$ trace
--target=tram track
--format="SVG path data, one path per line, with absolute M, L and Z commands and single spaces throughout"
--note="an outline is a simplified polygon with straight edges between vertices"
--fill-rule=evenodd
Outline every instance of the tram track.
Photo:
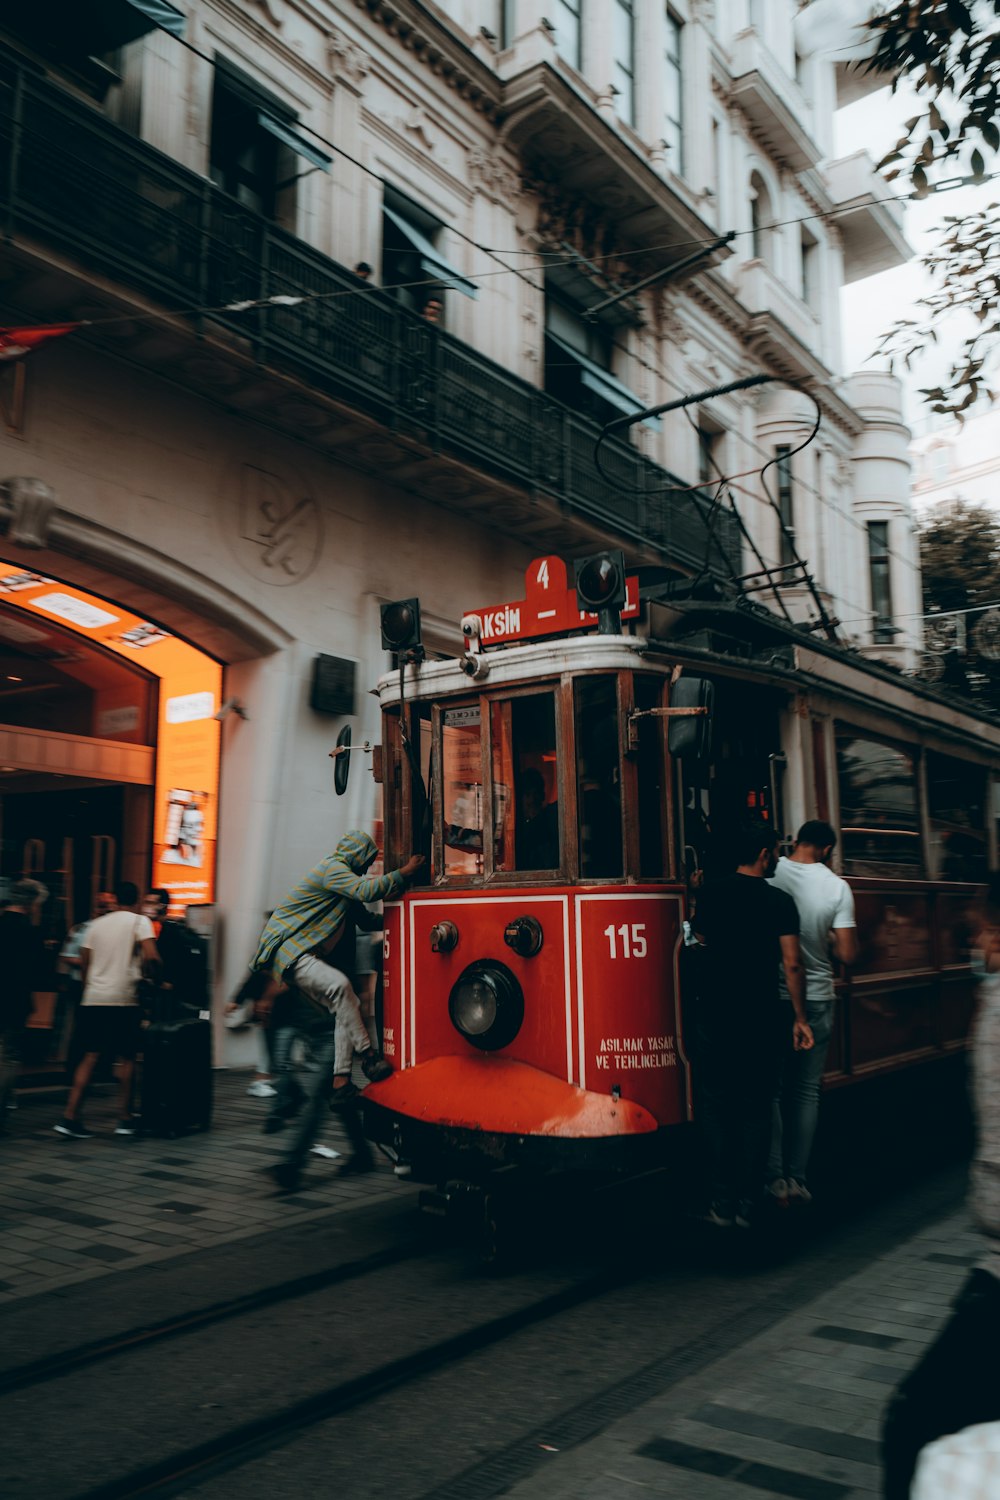
M 241 1317 L 317 1293 L 426 1254 L 426 1239 L 412 1238 L 400 1244 L 388 1246 L 321 1271 L 305 1275 L 211 1304 L 207 1307 L 143 1325 L 63 1351 L 0 1372 L 0 1398 L 67 1375 L 128 1352 L 137 1351 Z
M 443 1370 L 465 1358 L 494 1346 L 525 1330 L 578 1307 L 632 1279 L 613 1268 L 600 1271 L 542 1298 L 379 1366 L 350 1380 L 337 1382 L 316 1393 L 154 1463 L 75 1494 L 69 1500 L 167 1500 L 240 1467 L 282 1445 L 309 1428 L 363 1406 L 392 1391 Z
M 777 1300 L 749 1315 L 736 1277 L 688 1243 L 668 1232 L 670 1277 L 646 1237 L 642 1253 L 620 1219 L 616 1247 L 602 1235 L 597 1255 L 495 1281 L 472 1272 L 465 1256 L 420 1236 L 303 1276 L 17 1367 L 4 1374 L 2 1419 L 12 1437 L 25 1420 L 34 1431 L 27 1443 L 17 1441 L 10 1494 L 28 1500 L 165 1500 L 205 1489 L 208 1500 L 231 1493 L 229 1475 L 247 1467 L 251 1494 L 264 1493 L 269 1476 L 318 1453 L 343 1452 L 344 1433 L 376 1432 L 387 1410 L 417 1410 L 442 1383 L 453 1392 L 444 1409 L 484 1366 L 474 1357 L 489 1352 L 489 1368 L 519 1368 L 534 1348 L 559 1347 L 574 1323 L 592 1328 L 614 1324 L 616 1303 L 638 1306 L 651 1293 L 668 1313 L 677 1359 L 629 1381 L 615 1400 L 630 1405 L 648 1396 L 650 1385 L 707 1359 L 712 1349 L 760 1326 L 759 1317 L 829 1283 L 829 1266 L 804 1244 L 790 1263 L 775 1265 Z M 464 1475 L 462 1494 L 500 1494 L 492 1467 L 513 1462 L 500 1446 L 486 1469 Z M 873 1243 L 863 1223 L 841 1225 L 830 1238 L 855 1258 Z M 30 1387 L 89 1367 L 98 1368 L 97 1382 L 54 1384 L 41 1404 Z M 604 1420 L 605 1381 L 588 1392 L 596 1403 L 584 1426 Z M 923 1197 L 921 1212 L 935 1211 L 954 1195 L 950 1188 Z M 677 1297 L 693 1307 L 683 1341 L 674 1303 Z M 619 1375 L 616 1323 L 603 1367 Z M 40 1449 L 49 1453 L 45 1474 L 32 1474 L 30 1454 Z M 88 1387 L 102 1394 L 96 1412 L 86 1394 Z M 254 1317 L 285 1305 L 285 1317 Z M 894 1215 L 893 1236 L 909 1227 Z M 364 1309 L 381 1312 L 365 1328 Z

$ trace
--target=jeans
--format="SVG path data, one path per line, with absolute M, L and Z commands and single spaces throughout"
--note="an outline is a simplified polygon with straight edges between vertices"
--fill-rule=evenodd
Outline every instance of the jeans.
M 884 1500 L 907 1500 L 920 1449 L 936 1439 L 977 1424 L 1000 1420 L 1000 1384 L 996 1377 L 997 1350 L 1000 1345 L 1000 1281 L 987 1272 L 974 1269 L 956 1301 L 951 1318 L 914 1370 L 904 1378 L 889 1404 L 883 1429 Z
M 764 1036 L 744 1037 L 742 1046 L 734 1035 L 724 1038 L 704 1035 L 698 1039 L 695 1093 L 696 1113 L 706 1149 L 706 1165 L 712 1201 L 754 1200 L 759 1196 L 768 1145 L 772 1102 L 780 1070 L 783 1043 L 788 1028 L 782 1025 L 780 1032 L 769 1036 L 770 1027 L 763 1027 Z
M 301 1108 L 290 1125 L 285 1160 L 289 1165 L 301 1169 L 318 1134 L 328 1104 L 336 1044 L 334 1030 L 327 1028 L 312 1031 L 308 1038 L 308 1051 L 314 1069 L 303 1073 L 299 1082 L 292 1069 L 291 1052 L 293 1041 L 302 1033 L 292 1026 L 280 1028 L 275 1037 L 275 1055 L 284 1058 L 275 1079 L 280 1095 L 272 1102 L 277 1106 L 281 1098 L 299 1097 L 302 1101 Z
M 814 1035 L 814 1047 L 807 1051 L 788 1051 L 784 1062 L 780 1090 L 773 1102 L 771 1114 L 771 1140 L 766 1172 L 768 1182 L 788 1177 L 804 1184 L 818 1120 L 820 1087 L 832 1032 L 833 1002 L 819 1001 L 806 1005 L 807 1019 Z
M 0 1133 L 4 1130 L 6 1123 L 4 1114 L 8 1101 L 12 1095 L 19 1068 L 22 1028 L 11 1028 L 0 1032 Z
M 355 1051 L 362 1053 L 371 1049 L 371 1040 L 360 1011 L 360 1003 L 350 981 L 345 974 L 311 955 L 305 955 L 297 960 L 292 969 L 292 978 L 296 987 L 312 1000 L 320 1003 L 334 1015 L 336 1022 L 336 1052 L 333 1072 L 346 1076 L 351 1073 Z

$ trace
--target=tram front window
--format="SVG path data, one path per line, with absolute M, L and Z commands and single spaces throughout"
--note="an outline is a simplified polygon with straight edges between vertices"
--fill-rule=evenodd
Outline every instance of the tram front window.
M 531 693 L 505 700 L 495 700 L 491 706 L 491 733 L 496 847 L 495 866 L 498 871 L 558 870 L 560 861 L 555 699 L 553 693 Z
M 579 853 L 580 873 L 585 878 L 613 878 L 622 876 L 623 862 L 617 683 L 614 677 L 596 676 L 579 678 L 574 685 L 578 767 Z
M 483 803 L 480 707 L 478 703 L 446 709 L 442 715 L 442 761 L 444 816 L 444 871 L 449 876 L 480 875 L 483 871 Z

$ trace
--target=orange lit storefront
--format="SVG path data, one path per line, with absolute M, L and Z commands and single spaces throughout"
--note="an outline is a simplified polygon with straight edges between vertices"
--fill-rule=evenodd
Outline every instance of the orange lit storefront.
M 214 905 L 218 808 L 221 665 L 205 653 L 113 603 L 52 578 L 0 561 L 0 897 L 10 881 L 24 874 L 41 881 L 50 892 L 41 919 L 51 966 L 37 993 L 28 1035 L 27 1066 L 51 1064 L 66 1054 L 68 1020 L 57 960 L 65 935 L 91 914 L 96 894 L 125 879 L 171 891 L 171 915 L 180 916 L 191 906 L 198 926 Z

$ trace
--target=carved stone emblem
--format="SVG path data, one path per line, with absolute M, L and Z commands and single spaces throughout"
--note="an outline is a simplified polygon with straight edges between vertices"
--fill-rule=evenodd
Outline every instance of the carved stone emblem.
M 328 59 L 331 70 L 335 76 L 355 85 L 360 84 L 368 74 L 371 64 L 368 54 L 341 32 L 334 30 L 328 35 Z
M 268 584 L 285 586 L 301 582 L 313 569 L 321 553 L 323 532 L 322 517 L 318 503 L 285 478 L 251 463 L 245 463 L 237 473 L 227 476 L 227 488 L 235 489 L 237 504 L 237 525 L 234 549 L 240 562 L 252 576 Z
M 485 151 L 471 150 L 466 158 L 469 180 L 473 186 L 494 202 L 513 203 L 520 196 L 521 182 L 518 174 L 496 157 Z
M 7 538 L 16 545 L 29 549 L 41 549 L 48 546 L 48 528 L 51 515 L 57 504 L 57 497 L 54 490 L 40 479 L 32 477 L 17 477 L 7 480 L 5 486 L 11 509 L 7 530 Z

